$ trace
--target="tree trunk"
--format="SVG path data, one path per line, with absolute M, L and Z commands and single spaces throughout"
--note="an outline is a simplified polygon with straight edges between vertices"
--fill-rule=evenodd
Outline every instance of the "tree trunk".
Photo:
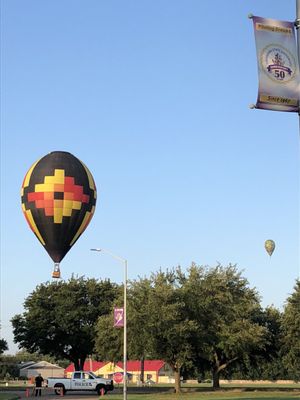
M 81 356 L 79 361 L 80 365 L 78 366 L 80 366 L 80 370 L 83 371 L 84 371 L 84 365 L 86 358 L 86 356 Z
M 174 368 L 175 385 L 175 393 L 179 393 L 181 392 L 181 388 L 180 373 L 180 367 L 175 367 L 177 368 Z
M 84 369 L 84 365 L 86 358 L 85 354 L 84 356 L 80 356 L 72 359 L 71 361 L 74 363 L 74 367 L 75 371 L 83 371 Z
M 80 369 L 80 360 L 76 358 L 76 359 L 73 360 L 74 365 L 74 369 L 75 371 L 79 371 Z
M 218 368 L 213 368 L 212 372 L 213 384 L 213 389 L 215 390 L 220 388 L 220 384 L 219 380 L 220 376 L 219 377 L 220 372 Z
M 141 360 L 141 369 L 140 380 L 143 384 L 144 382 L 144 356 L 142 356 L 140 362 Z
M 214 356 L 215 360 L 215 364 L 212 369 L 213 385 L 213 389 L 219 389 L 220 387 L 220 381 L 219 383 L 220 378 L 220 374 L 228 365 L 232 363 L 238 359 L 238 357 L 235 357 L 230 360 L 226 362 L 221 363 L 221 362 L 218 357 L 217 353 L 215 353 Z

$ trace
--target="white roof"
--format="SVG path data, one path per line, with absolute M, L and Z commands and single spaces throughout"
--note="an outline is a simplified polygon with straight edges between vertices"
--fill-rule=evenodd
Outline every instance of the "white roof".
M 39 361 L 41 362 L 33 363 L 31 364 L 20 368 L 21 370 L 36 369 L 63 369 L 63 368 L 55 364 L 52 364 L 46 361 Z

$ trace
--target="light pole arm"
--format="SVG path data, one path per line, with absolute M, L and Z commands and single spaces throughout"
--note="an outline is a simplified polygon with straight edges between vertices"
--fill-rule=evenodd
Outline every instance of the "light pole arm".
M 89 250 L 93 251 L 102 252 L 108 254 L 112 257 L 116 259 L 125 263 L 126 262 L 127 264 L 127 260 L 119 256 L 112 253 L 108 250 L 103 248 L 93 248 Z

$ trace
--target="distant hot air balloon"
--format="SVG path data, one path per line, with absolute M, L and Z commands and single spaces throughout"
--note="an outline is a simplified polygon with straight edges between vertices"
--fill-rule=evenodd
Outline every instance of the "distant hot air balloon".
M 85 230 L 91 220 L 95 210 L 96 200 L 96 187 L 92 175 L 86 166 L 78 159 L 70 153 L 61 151 L 55 151 L 48 154 L 33 164 L 25 176 L 21 190 L 21 200 L 23 213 L 30 227 L 47 252 L 54 262 L 53 278 L 60 278 L 60 269 L 59 264 L 64 257 Z
M 275 248 L 275 242 L 272 240 L 266 240 L 265 243 L 265 248 L 269 255 L 270 256 L 271 256 Z

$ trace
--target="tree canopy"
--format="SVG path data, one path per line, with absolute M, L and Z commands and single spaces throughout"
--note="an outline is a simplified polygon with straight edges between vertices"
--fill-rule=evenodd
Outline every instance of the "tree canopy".
M 218 388 L 220 373 L 237 361 L 242 362 L 251 352 L 263 349 L 266 344 L 268 330 L 257 318 L 258 313 L 262 313 L 257 292 L 249 287 L 248 282 L 234 266 L 209 268 L 197 266 L 193 264 L 185 274 L 179 267 L 165 272 L 160 271 L 152 274 L 149 278 L 145 278 L 130 282 L 128 298 L 128 339 L 129 357 L 148 358 L 157 358 L 162 359 L 172 367 L 175 375 L 175 390 L 180 392 L 180 377 L 182 370 L 197 364 L 198 370 L 210 368 L 213 377 L 214 387 Z M 116 359 L 121 359 L 122 351 L 122 339 L 120 331 L 113 328 L 112 317 L 104 316 L 99 319 L 96 343 L 96 351 L 100 357 L 104 354 L 109 354 Z M 107 348 L 107 339 L 109 335 L 110 348 Z
M 7 342 L 5 339 L 0 339 L 0 354 L 3 354 L 7 349 L 8 351 L 8 347 Z
M 255 288 L 250 288 L 247 280 L 234 265 L 209 267 L 192 264 L 186 271 L 179 268 L 153 273 L 147 277 L 128 282 L 127 297 L 127 358 L 141 360 L 141 372 L 144 359 L 162 359 L 172 367 L 175 379 L 175 391 L 180 392 L 180 378 L 184 371 L 193 371 L 194 377 L 210 370 L 213 380 L 213 387 L 218 389 L 220 376 L 229 377 L 233 374 L 240 377 L 273 379 L 282 378 L 300 379 L 300 281 L 296 281 L 295 290 L 288 298 L 283 314 L 273 307 L 261 308 L 259 296 Z M 121 307 L 123 303 L 123 287 L 107 281 L 72 277 L 69 281 L 63 281 L 41 284 L 25 300 L 23 314 L 15 316 L 12 320 L 15 341 L 23 349 L 31 353 L 50 356 L 57 360 L 70 360 L 77 369 L 82 369 L 87 355 L 94 354 L 98 359 L 115 362 L 123 360 L 123 329 L 113 328 L 113 306 Z
M 147 358 L 156 358 L 163 359 L 173 368 L 175 375 L 175 390 L 180 392 L 180 368 L 191 359 L 191 333 L 195 327 L 193 323 L 188 320 L 178 287 L 178 282 L 175 271 L 160 272 L 152 274 L 150 278 L 144 278 L 129 283 L 128 296 L 127 330 L 128 334 L 128 356 L 143 360 Z M 113 328 L 113 318 L 104 316 L 99 319 L 96 343 L 96 352 L 100 358 L 105 354 L 110 355 L 115 360 L 121 360 L 123 349 L 122 333 L 119 329 Z
M 58 359 L 66 359 L 74 363 L 75 369 L 83 369 L 84 362 L 87 356 L 93 352 L 95 340 L 95 325 L 99 316 L 108 314 L 119 289 L 117 285 L 112 283 L 108 280 L 98 281 L 94 279 L 76 278 L 72 277 L 69 281 L 63 281 L 41 284 L 26 299 L 24 305 L 25 312 L 21 315 L 16 315 L 12 320 L 14 339 L 15 343 L 19 343 L 19 347 L 31 352 L 50 355 Z
M 288 297 L 284 311 L 283 315 L 282 324 L 282 347 L 281 349 L 283 357 L 283 363 L 289 374 L 291 379 L 300 380 L 300 280 L 297 280 L 294 288 L 294 292 Z
M 182 284 L 187 314 L 190 320 L 197 324 L 196 334 L 193 341 L 194 351 L 194 362 L 200 368 L 204 365 L 212 371 L 214 389 L 219 387 L 219 374 L 230 365 L 255 350 L 264 346 L 267 330 L 256 321 L 255 317 L 260 308 L 259 298 L 257 292 L 249 287 L 248 282 L 234 266 L 223 267 L 219 265 L 213 268 L 200 267 L 193 264 L 188 271 L 188 275 L 182 275 Z

